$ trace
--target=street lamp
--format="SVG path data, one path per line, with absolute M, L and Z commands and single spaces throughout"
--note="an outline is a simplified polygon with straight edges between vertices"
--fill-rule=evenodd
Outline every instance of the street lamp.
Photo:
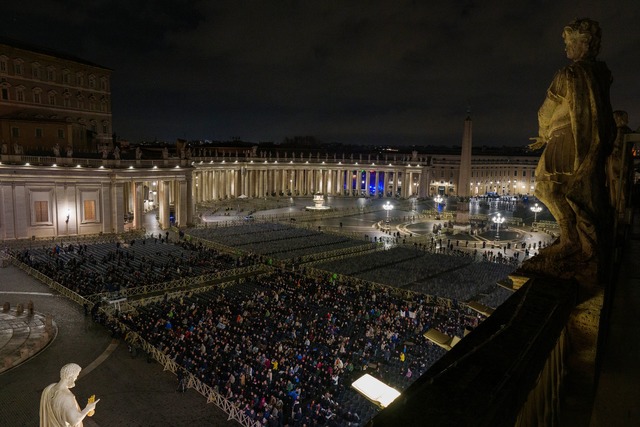
M 442 204 L 444 200 L 442 196 L 438 194 L 435 198 L 434 196 L 434 202 L 439 205 Z
M 542 211 L 542 207 L 537 203 L 536 202 L 534 207 L 533 205 L 530 209 L 534 212 L 534 223 L 538 222 L 537 221 L 537 213 L 541 212 Z
M 390 212 L 394 207 L 389 201 L 385 201 L 387 202 L 383 205 L 383 208 L 386 212 L 386 223 L 388 227 L 390 220 L 389 218 Z
M 492 221 L 496 224 L 497 228 L 496 235 L 496 240 L 499 240 L 499 230 L 500 224 L 504 223 L 505 219 L 500 213 L 497 213 L 492 219 Z

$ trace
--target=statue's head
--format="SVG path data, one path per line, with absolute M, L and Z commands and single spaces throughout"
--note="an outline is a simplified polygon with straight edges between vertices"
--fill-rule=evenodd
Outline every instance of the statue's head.
M 61 381 L 65 381 L 69 388 L 73 387 L 78 376 L 81 370 L 80 366 L 74 363 L 70 363 L 63 366 L 60 371 L 60 377 Z
M 595 59 L 599 52 L 601 41 L 601 29 L 598 22 L 587 18 L 576 19 L 563 28 L 563 38 L 567 46 L 567 54 L 569 58 L 574 60 L 585 59 Z M 578 58 L 570 56 L 569 48 L 569 44 L 580 44 L 584 46 L 584 50 Z

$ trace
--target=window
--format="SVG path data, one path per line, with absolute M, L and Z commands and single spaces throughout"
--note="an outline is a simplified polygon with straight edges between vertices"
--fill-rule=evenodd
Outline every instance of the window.
M 64 69 L 63 71 L 62 69 L 62 78 L 63 84 L 67 84 L 67 85 L 71 84 L 71 74 L 69 70 L 68 69 Z
M 522 176 L 525 177 L 526 177 L 526 171 L 525 169 L 522 173 Z
M 15 60 L 14 65 L 14 74 L 16 75 L 20 75 L 20 77 L 23 73 L 23 64 L 22 60 L 18 59 L 19 60 Z
M 66 96 L 64 97 L 63 98 L 63 103 L 64 107 L 70 108 L 71 106 L 70 97 Z
M 48 95 L 48 103 L 51 105 L 56 105 L 56 97 L 55 92 L 50 92 Z
M 106 77 L 101 77 L 100 80 L 100 89 L 103 91 L 107 91 L 107 81 Z
M 58 134 L 58 138 L 60 139 L 64 139 L 65 137 L 64 129 L 58 129 L 57 134 Z
M 514 177 L 517 177 L 518 176 L 518 172 L 516 169 L 514 172 Z
M 56 79 L 55 67 L 51 66 L 47 68 L 47 80 L 50 81 L 54 82 Z
M 94 75 L 90 75 L 88 78 L 88 83 L 90 88 L 95 88 L 96 84 L 95 77 Z
M 34 201 L 35 223 L 44 223 L 49 222 L 48 207 L 48 201 Z
M 33 93 L 33 102 L 38 104 L 42 103 L 41 94 L 42 90 L 39 88 L 34 88 Z
M 108 123 L 104 122 L 103 121 L 102 128 L 102 132 L 103 134 L 107 134 L 108 132 Z
M 2 87 L 0 94 L 2 100 L 9 100 L 9 89 L 6 87 Z
M 40 64 L 36 62 L 37 63 L 33 63 L 31 68 L 32 70 L 32 78 L 36 79 L 40 79 L 41 77 L 41 71 Z
M 12 127 L 11 130 L 11 134 L 13 138 L 19 138 L 20 136 L 20 129 L 17 127 Z
M 16 100 L 20 102 L 25 102 L 25 100 L 24 87 L 17 87 L 16 90 Z
M 8 71 L 7 58 L 6 56 L 2 56 L 1 58 L 0 56 L 0 73 L 6 74 Z
M 42 138 L 43 136 L 43 132 L 42 128 L 36 128 L 35 131 L 35 137 L 38 138 Z
M 84 86 L 84 74 L 82 73 L 77 73 L 76 78 L 76 84 L 79 86 Z
M 83 205 L 84 222 L 85 221 L 96 221 L 96 201 L 94 200 L 84 200 Z

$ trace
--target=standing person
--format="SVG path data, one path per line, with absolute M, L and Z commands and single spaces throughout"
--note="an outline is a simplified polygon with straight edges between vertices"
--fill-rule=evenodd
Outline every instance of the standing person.
M 69 390 L 75 386 L 75 382 L 81 370 L 80 366 L 74 363 L 70 363 L 62 367 L 60 371 L 60 381 L 49 385 L 42 392 L 40 406 L 40 427 L 82 427 L 82 422 L 85 417 L 92 414 L 99 399 L 87 404 L 85 408 L 81 410 L 73 393 Z
M 596 259 L 606 250 L 603 244 L 610 211 L 605 186 L 605 161 L 610 152 L 615 134 L 615 128 L 609 94 L 612 77 L 606 63 L 595 60 L 600 48 L 601 30 L 597 22 L 585 18 L 575 20 L 565 27 L 562 35 L 566 46 L 566 55 L 573 62 L 557 72 L 547 92 L 546 98 L 538 113 L 539 135 L 529 147 L 533 149 L 545 148 L 535 172 L 536 182 L 535 194 L 548 208 L 560 226 L 561 235 L 558 242 L 541 252 L 542 259 L 558 259 L 571 258 L 581 262 Z

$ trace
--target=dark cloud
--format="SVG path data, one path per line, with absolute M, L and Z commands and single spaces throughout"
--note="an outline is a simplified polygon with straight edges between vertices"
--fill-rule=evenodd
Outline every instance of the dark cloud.
M 561 36 L 562 27 L 573 18 L 588 16 L 601 22 L 604 36 L 601 56 L 613 71 L 612 104 L 616 108 L 628 110 L 633 128 L 640 122 L 640 81 L 637 77 L 640 32 L 634 31 L 640 11 L 631 0 L 595 1 L 495 1 L 432 2 L 375 0 L 348 2 L 338 0 L 317 2 L 288 0 L 268 2 L 247 0 L 211 1 L 37 1 L 23 6 L 15 2 L 5 7 L 0 22 L 4 35 L 74 54 L 114 69 L 112 82 L 114 126 L 117 133 L 132 140 L 190 138 L 225 139 L 235 136 L 257 141 L 281 141 L 285 136 L 314 135 L 323 140 L 350 143 L 459 144 L 468 106 L 473 110 L 475 144 L 525 145 L 536 132 L 536 113 L 555 70 L 566 64 Z

